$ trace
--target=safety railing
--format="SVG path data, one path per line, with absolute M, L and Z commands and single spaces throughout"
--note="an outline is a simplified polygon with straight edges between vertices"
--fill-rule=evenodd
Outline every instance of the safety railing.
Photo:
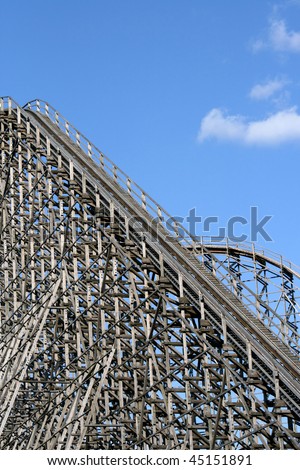
M 280 269 L 271 264 L 267 263 L 262 268 L 262 265 L 255 266 L 255 257 L 252 265 L 233 255 L 224 253 L 218 258 L 209 255 L 203 256 L 204 262 L 211 271 L 232 294 L 239 298 L 246 307 L 258 318 L 275 333 L 278 337 L 292 348 L 294 353 L 300 354 L 300 308 L 299 304 L 300 300 L 300 290 L 299 285 L 296 285 L 293 278 L 290 280 L 290 284 L 286 286 L 286 280 Z M 235 271 L 230 268 L 232 264 L 237 270 Z M 287 312 L 286 308 L 288 304 L 291 309 Z M 242 271 L 237 268 L 237 264 L 241 267 Z M 289 298 L 289 294 L 292 294 L 293 298 Z
M 279 266 L 283 268 L 288 268 L 296 277 L 300 278 L 300 267 L 294 263 L 288 260 L 281 255 L 271 250 L 265 248 L 253 243 L 249 242 L 238 242 L 231 241 L 228 237 L 221 240 L 217 240 L 217 237 L 203 236 L 198 237 L 197 249 L 204 247 L 209 248 L 210 251 L 213 251 L 214 246 L 216 249 L 223 248 L 225 252 L 226 250 L 235 249 L 241 252 L 244 251 L 252 255 L 253 259 L 260 256 L 271 262 L 275 262 Z

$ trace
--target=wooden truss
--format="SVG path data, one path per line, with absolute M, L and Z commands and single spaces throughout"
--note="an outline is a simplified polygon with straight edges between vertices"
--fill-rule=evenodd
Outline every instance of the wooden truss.
M 10 99 L 0 100 L 1 204 L 0 238 L 0 449 L 300 449 L 300 419 L 299 356 L 289 335 L 283 336 L 248 305 L 239 289 L 231 289 L 227 279 L 211 260 L 218 256 L 203 247 L 199 258 L 196 245 L 189 252 L 186 239 L 182 242 L 167 232 L 159 205 L 155 207 L 157 219 L 151 213 L 151 199 L 143 191 L 139 192 L 128 177 L 121 184 L 120 171 L 115 165 L 105 168 L 109 161 L 99 152 L 99 161 L 95 162 L 94 148 L 55 111 L 48 105 L 36 102 L 21 108 Z M 268 302 L 267 296 L 261 296 L 258 311 Z M 234 263 L 229 265 L 231 274 L 235 271 Z M 293 291 L 287 278 L 288 293 Z

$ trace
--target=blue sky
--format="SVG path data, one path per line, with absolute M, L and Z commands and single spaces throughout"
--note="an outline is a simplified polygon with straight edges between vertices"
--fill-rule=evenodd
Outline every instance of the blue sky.
M 258 244 L 280 253 L 300 266 L 298 242 L 299 223 L 300 117 L 300 1 L 224 0 L 55 0 L 1 2 L 0 48 L 1 52 L 0 96 L 11 95 L 20 105 L 35 98 L 46 99 L 172 214 L 184 217 L 193 207 L 201 217 L 216 216 L 220 218 L 219 226 L 226 226 L 228 219 L 236 215 L 249 219 L 250 206 L 258 206 L 259 217 L 272 214 L 272 219 L 265 227 L 273 241 L 268 243 L 259 237 Z M 246 229 L 238 226 L 237 235 Z M 218 234 L 216 225 L 212 234 Z

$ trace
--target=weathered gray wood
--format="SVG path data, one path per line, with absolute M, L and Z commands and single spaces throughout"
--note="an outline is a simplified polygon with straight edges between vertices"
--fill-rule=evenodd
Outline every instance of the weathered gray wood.
M 122 182 L 123 173 L 99 154 L 99 167 L 91 160 L 96 149 L 47 105 L 44 109 L 47 117 L 36 110 L 24 110 L 4 98 L 0 103 L 1 208 L 0 221 L 0 380 L 0 448 L 5 449 L 244 449 L 260 448 L 285 449 L 300 449 L 298 420 L 300 416 L 299 360 L 293 348 L 298 345 L 298 336 L 293 327 L 296 274 L 292 268 L 285 270 L 278 260 L 274 264 L 281 298 L 288 299 L 274 309 L 270 304 L 268 321 L 262 316 L 269 296 L 260 285 L 270 281 L 269 258 L 246 252 L 216 251 L 193 245 L 194 253 L 169 236 L 161 222 L 155 230 L 152 216 L 158 216 L 160 223 L 165 212 L 128 177 Z M 239 255 L 252 260 L 253 278 L 261 290 L 250 306 L 245 303 L 245 293 L 240 290 L 247 264 L 236 261 Z M 137 229 L 137 217 L 144 228 L 141 234 Z M 284 312 L 285 318 L 278 318 L 279 306 Z

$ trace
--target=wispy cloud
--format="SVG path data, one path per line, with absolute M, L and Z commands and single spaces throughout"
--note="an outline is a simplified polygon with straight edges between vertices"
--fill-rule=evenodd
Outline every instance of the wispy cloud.
M 269 25 L 265 39 L 260 38 L 252 42 L 251 47 L 253 52 L 256 53 L 265 49 L 271 49 L 277 52 L 283 52 L 300 53 L 300 31 L 289 30 L 286 24 L 285 20 L 272 17 L 269 21 Z
M 273 95 L 277 92 L 281 90 L 286 86 L 287 82 L 288 81 L 284 80 L 274 79 L 275 80 L 270 80 L 262 84 L 258 84 L 254 86 L 251 90 L 249 94 L 250 97 L 257 100 L 262 100 L 267 99 Z
M 220 109 L 216 108 L 211 110 L 202 120 L 198 136 L 199 143 L 209 139 L 213 139 L 238 142 L 250 145 L 273 145 L 285 143 L 296 140 L 300 140 L 300 116 L 295 107 L 275 113 L 269 116 L 265 119 L 258 121 L 247 121 L 243 116 L 232 116 L 224 114 Z
M 300 53 L 300 32 L 296 31 L 291 31 L 293 30 L 288 31 L 284 20 L 276 20 L 274 19 L 270 21 L 269 37 L 271 45 L 275 50 L 280 51 L 286 51 Z
M 207 139 L 211 138 L 215 138 L 219 140 L 225 140 L 236 141 L 241 140 L 245 133 L 246 124 L 245 126 L 242 116 L 225 116 L 222 111 L 218 108 L 213 108 L 202 120 L 198 136 L 198 140 L 202 142 Z
M 257 39 L 257 40 L 251 42 L 250 44 L 250 48 L 251 48 L 253 53 L 256 53 L 261 51 L 262 50 L 267 48 L 267 42 L 261 39 Z

